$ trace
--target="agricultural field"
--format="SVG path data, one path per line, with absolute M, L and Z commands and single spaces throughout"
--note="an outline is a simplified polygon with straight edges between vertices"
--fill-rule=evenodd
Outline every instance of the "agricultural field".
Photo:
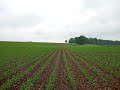
M 91 45 L 87 45 L 65 44 L 49 43 L 17 42 L 0 42 L 0 90 L 120 90 L 120 46 L 109 46 Z

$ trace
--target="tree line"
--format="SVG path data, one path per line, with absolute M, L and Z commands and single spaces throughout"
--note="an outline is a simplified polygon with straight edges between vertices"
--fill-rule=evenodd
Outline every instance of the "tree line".
M 102 39 L 92 38 L 88 38 L 84 36 L 78 36 L 80 37 L 70 38 L 68 42 L 69 43 L 76 43 L 81 45 L 86 44 L 90 44 L 103 45 L 120 45 L 120 41 L 104 40 Z

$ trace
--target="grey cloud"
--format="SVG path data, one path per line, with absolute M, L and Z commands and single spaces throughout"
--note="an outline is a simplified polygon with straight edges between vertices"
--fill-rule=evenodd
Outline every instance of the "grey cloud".
M 55 42 L 64 42 L 64 40 L 68 40 L 69 39 L 69 35 L 67 31 L 64 31 L 60 30 L 56 32 L 54 31 L 50 31 L 42 29 L 37 29 L 39 30 L 35 30 L 34 33 L 34 39 L 38 41 L 42 41 Z
M 85 10 L 89 10 L 87 9 L 95 10 L 99 10 L 100 8 L 104 8 L 104 10 L 107 6 L 107 9 L 111 9 L 114 8 L 112 9 L 116 8 L 120 8 L 119 6 L 120 0 L 83 0 L 83 5 L 84 3 L 83 8 Z
M 32 14 L 26 14 L 22 15 L 16 15 L 18 16 L 8 15 L 0 18 L 0 28 L 8 27 L 12 28 L 17 27 L 19 28 L 24 27 L 32 27 L 38 24 L 42 21 L 43 21 L 43 19 L 36 15 Z
M 92 10 L 92 11 L 96 12 L 96 16 L 92 16 L 87 22 L 83 24 L 73 25 L 67 25 L 63 28 L 66 30 L 70 31 L 69 34 L 71 34 L 73 37 L 73 34 L 80 36 L 78 35 L 85 35 L 89 37 L 95 37 L 103 39 L 120 40 L 120 5 L 119 7 L 120 0 L 84 0 L 84 12 L 88 10 Z
M 107 32 L 109 31 L 105 32 L 107 31 L 99 33 L 101 36 L 100 38 L 102 39 L 111 40 L 120 40 L 120 31 L 116 30 L 110 30 L 112 31 Z M 98 37 L 99 37 L 99 36 L 98 35 Z
M 58 31 L 44 30 L 44 28 L 39 30 L 34 30 L 30 32 L 28 32 L 30 31 L 25 29 L 26 32 L 25 32 L 15 29 L 16 27 L 21 28 L 32 27 L 40 23 L 44 20 L 40 17 L 33 14 L 15 15 L 17 16 L 11 15 L 5 15 L 4 17 L 0 17 L 0 29 L 3 28 L 3 32 L 0 32 L 0 40 L 18 40 L 25 41 L 23 40 L 34 41 L 52 41 L 52 40 L 57 42 L 58 41 L 59 43 L 59 40 L 64 41 L 65 39 L 69 39 L 69 38 L 81 35 L 84 35 L 88 37 L 96 37 L 102 39 L 120 40 L 120 5 L 120 0 L 83 0 L 84 2 L 83 12 L 80 13 L 84 13 L 83 14 L 88 11 L 92 11 L 96 13 L 96 16 L 92 16 L 86 23 L 80 24 L 70 24 L 64 26 L 64 31 Z M 6 11 L 6 7 L 5 7 L 0 4 L 0 8 L 1 8 L 0 12 Z M 7 30 L 6 28 L 7 26 Z M 17 34 L 18 33 L 20 34 Z
M 70 36 L 70 37 L 81 36 L 79 35 L 84 35 L 88 37 L 96 37 L 102 39 L 106 39 L 111 40 L 109 39 L 114 40 L 120 40 L 120 24 L 100 24 L 90 23 L 89 21 L 89 23 L 77 25 L 68 25 L 65 27 L 65 31 L 66 30 L 71 32 L 68 32 Z
M 83 9 L 94 9 L 99 8 L 103 5 L 102 4 L 101 0 L 83 0 L 83 5 L 84 3 Z
M 5 2 L 8 2 L 6 1 L 1 0 L 0 3 L 0 28 L 7 28 L 5 27 L 12 28 L 21 28 L 28 27 L 32 27 L 38 24 L 42 21 L 43 21 L 43 18 L 40 17 L 34 14 L 30 13 L 15 15 L 10 13 L 10 10 L 7 6 Z
M 0 15 L 4 13 L 5 12 L 7 12 L 7 8 L 8 9 L 6 5 L 3 1 L 0 1 Z
M 96 23 L 102 23 L 100 24 L 104 23 L 103 24 L 111 22 L 113 23 L 117 23 L 120 22 L 120 4 L 119 6 L 120 0 L 84 0 L 84 9 L 83 10 L 84 12 L 90 10 L 90 9 L 96 13 L 96 16 L 92 17 L 91 20 L 92 24 L 93 22 Z
M 89 20 L 90 21 L 86 23 L 102 24 L 110 24 L 108 23 L 119 24 L 120 22 L 120 17 L 119 13 L 120 15 L 120 10 L 116 10 L 114 11 L 106 12 L 98 13 L 97 16 L 93 17 Z

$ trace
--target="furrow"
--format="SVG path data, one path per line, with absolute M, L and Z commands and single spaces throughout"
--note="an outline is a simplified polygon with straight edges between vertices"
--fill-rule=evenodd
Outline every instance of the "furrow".
M 61 50 L 60 55 L 60 61 L 58 69 L 56 76 L 56 78 L 55 83 L 52 89 L 53 90 L 72 90 L 72 89 L 69 82 L 66 71 L 65 66 L 63 54 L 63 50 Z
M 9 89 L 10 90 L 14 90 L 12 89 L 16 90 L 20 90 L 21 85 L 26 82 L 26 81 L 34 76 L 38 71 L 41 67 L 43 64 L 44 66 L 44 63 L 49 59 L 47 58 L 52 57 L 50 56 L 56 52 L 54 50 L 54 52 L 46 57 L 45 60 L 44 60 L 37 65 L 34 69 L 35 70 L 33 70 L 29 72 L 26 72 L 28 73 L 24 75 L 23 78 L 22 78 L 13 84 Z
M 21 72 L 26 70 L 27 68 L 32 66 L 37 62 L 38 62 L 40 58 L 38 58 L 31 63 L 27 64 L 27 65 L 20 68 L 18 69 L 20 70 L 18 70 L 13 73 L 12 73 L 6 77 L 0 80 L 0 87 L 8 80 L 13 79 L 11 78 L 17 75 L 17 74 Z M 51 55 L 52 55 L 51 53 L 48 57 Z M 43 57 L 45 57 L 44 55 Z M 49 53 L 50 53 L 50 52 L 49 51 Z
M 40 60 L 30 67 L 29 67 L 24 71 L 20 73 L 15 76 L 14 76 L 10 79 L 6 81 L 0 89 L 3 90 L 5 89 L 9 89 L 11 86 L 12 85 L 19 80 L 27 73 L 33 70 L 40 62 L 44 60 L 45 59 L 42 59 Z M 48 56 L 49 56 L 49 55 L 48 54 Z
M 102 69 L 98 66 L 97 66 L 93 63 L 89 61 L 85 58 L 77 53 L 73 53 L 77 55 L 75 56 L 79 56 L 78 57 L 83 59 L 84 61 L 90 65 L 94 66 L 95 67 L 97 72 L 95 74 L 97 75 L 103 79 L 104 79 L 104 82 L 105 80 L 107 84 L 105 85 L 108 87 L 112 88 L 113 89 L 120 88 L 120 78 L 117 78 L 113 75 L 112 75 L 106 71 Z M 98 75 L 98 74 L 99 74 L 100 75 Z
M 30 89 L 33 90 L 45 90 L 47 86 L 47 83 L 48 81 L 53 68 L 56 61 L 56 59 L 59 53 L 59 50 L 55 55 L 51 60 L 52 60 L 47 66 L 40 76 L 36 81 L 34 84 L 34 86 Z
M 77 55 L 75 53 L 73 54 L 74 53 L 69 51 L 69 52 L 73 56 L 73 58 L 79 62 L 80 66 L 82 66 L 83 68 L 85 68 L 90 76 L 92 76 L 94 80 L 96 81 L 97 85 L 98 88 L 100 88 L 100 89 L 102 88 L 102 89 L 105 89 L 106 88 L 106 89 L 110 89 L 111 88 L 112 89 L 120 88 L 120 83 L 115 81 L 112 81 L 112 83 L 109 81 L 106 80 L 104 77 L 101 77 L 103 73 L 102 72 L 99 72 L 97 71 L 98 70 L 98 67 L 95 66 L 95 68 L 97 72 L 96 73 L 94 71 L 90 69 L 90 67 L 87 67 L 86 65 L 91 65 L 91 63 L 87 62 L 87 60 L 82 58 L 83 60 L 85 60 L 86 63 L 84 63 L 84 62 L 80 61 L 80 59 L 81 57 Z M 77 56 L 79 57 L 77 58 Z M 98 75 L 97 73 L 99 73 Z M 101 74 L 99 75 L 99 74 Z M 87 64 L 86 63 L 87 63 Z M 94 65 L 93 65 L 94 66 Z M 101 75 L 101 76 L 100 75 Z
M 67 52 L 65 51 L 66 58 L 68 59 L 68 63 L 70 64 L 70 70 L 71 70 L 73 74 L 77 85 L 76 86 L 77 90 L 91 90 L 92 88 L 90 83 L 85 77 L 84 75 L 83 77 L 83 75 L 79 70 L 78 68 L 74 63 Z

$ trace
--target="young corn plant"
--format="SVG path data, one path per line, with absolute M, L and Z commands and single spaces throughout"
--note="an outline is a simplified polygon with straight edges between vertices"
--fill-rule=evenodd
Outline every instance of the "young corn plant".
M 11 85 L 15 83 L 15 82 L 23 77 L 26 73 L 31 71 L 34 70 L 34 69 L 38 64 L 44 60 L 45 60 L 45 58 L 40 60 L 30 67 L 26 68 L 28 69 L 24 71 L 19 73 L 15 76 L 11 77 L 13 78 L 9 80 L 5 83 L 4 84 L 1 88 L 0 86 L 0 90 L 4 90 L 10 88 Z
M 81 73 L 88 79 L 88 81 L 92 83 L 93 87 L 97 86 L 96 85 L 96 82 L 91 75 L 90 77 L 86 70 L 79 65 L 78 61 L 74 60 L 74 59 L 68 51 L 67 52 L 72 60 L 78 68 Z
M 70 82 L 71 86 L 73 90 L 76 90 L 76 82 L 73 76 L 71 70 L 70 72 L 70 67 L 67 59 L 65 55 L 64 56 L 64 61 L 65 65 L 68 78 Z
M 36 74 L 35 76 L 29 79 L 22 85 L 21 90 L 30 90 L 33 85 L 34 85 L 35 81 L 39 78 L 41 74 L 45 69 L 50 62 L 51 62 L 53 57 L 55 56 L 53 54 L 52 57 L 48 58 L 50 59 L 46 61 L 44 65 L 42 65 L 42 66 Z
M 58 69 L 60 57 L 60 55 L 58 55 L 58 57 L 53 69 L 53 70 L 48 81 L 47 87 L 46 90 L 52 90 L 52 88 L 54 84 L 54 82 L 56 78 L 56 74 Z

